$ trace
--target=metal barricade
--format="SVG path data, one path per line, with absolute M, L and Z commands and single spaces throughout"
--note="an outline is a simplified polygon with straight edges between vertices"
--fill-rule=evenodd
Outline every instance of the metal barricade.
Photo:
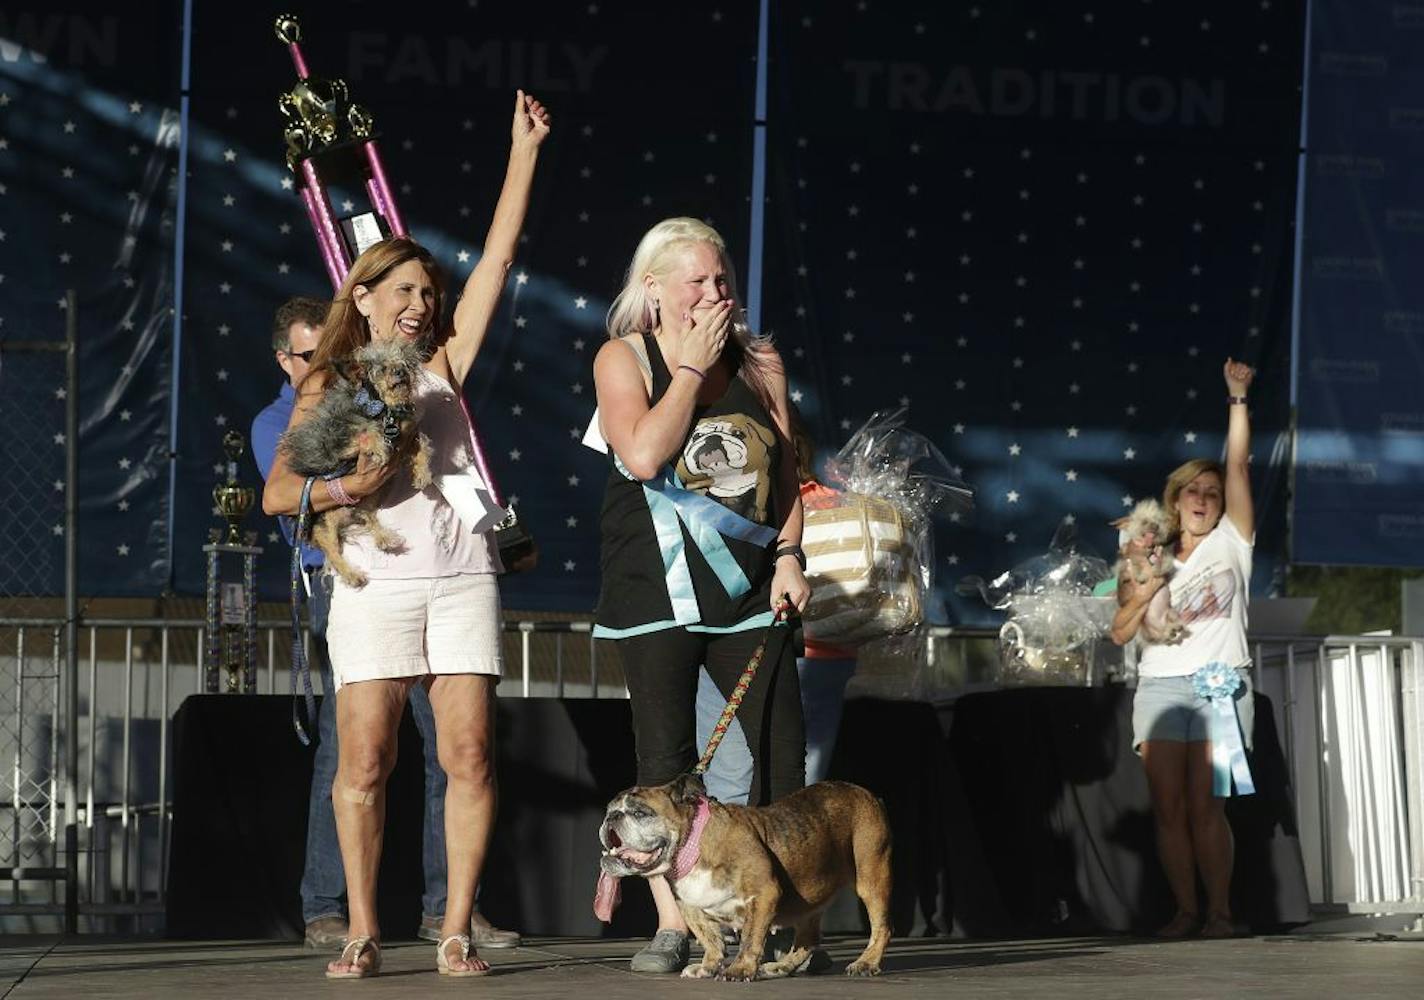
M 1382 636 L 1251 637 L 1256 688 L 1271 698 L 1295 796 L 1298 828 L 1312 904 L 1320 909 L 1367 913 L 1424 913 L 1424 690 L 1421 686 L 1424 644 L 1420 639 Z
M 1256 687 L 1271 698 L 1292 782 L 1313 905 L 1371 913 L 1424 911 L 1424 640 L 1355 636 L 1318 638 L 1252 637 Z M 67 701 L 56 688 L 40 707 L 31 700 L 13 710 L 45 736 L 56 755 L 61 733 L 76 734 L 78 845 L 75 907 L 80 931 L 159 931 L 166 902 L 165 873 L 171 830 L 171 717 L 184 698 L 203 690 L 204 626 L 199 619 L 97 618 L 78 619 L 78 677 L 73 722 L 66 724 Z M 594 642 L 589 621 L 507 620 L 504 627 L 506 672 L 498 690 L 502 697 L 627 698 L 615 648 Z M 995 687 L 990 665 L 996 649 L 993 630 L 937 628 L 923 632 L 916 683 L 908 685 L 867 657 L 861 693 L 950 701 L 958 694 Z M 0 898 L 0 928 L 9 931 L 53 931 L 66 910 L 53 867 L 11 865 L 9 899 Z M 68 653 L 63 617 L 0 618 L 0 640 L 17 649 L 15 685 L 45 674 L 57 677 Z M 43 857 L 51 858 L 62 828 L 58 812 L 69 804 L 53 774 L 35 799 L 12 791 L 0 827 L 14 857 L 35 829 L 49 841 Z M 292 640 L 286 618 L 258 622 L 265 659 L 260 691 L 286 694 Z M 9 729 L 0 729 L 0 740 L 13 773 L 19 773 L 20 743 Z M 36 828 L 26 823 L 39 814 L 46 820 Z

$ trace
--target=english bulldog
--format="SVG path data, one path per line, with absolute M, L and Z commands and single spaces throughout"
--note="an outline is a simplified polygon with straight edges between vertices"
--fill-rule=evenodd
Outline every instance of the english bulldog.
M 598 919 L 609 922 L 619 897 L 619 880 L 631 876 L 666 876 L 689 928 L 705 951 L 702 963 L 684 968 L 683 977 L 747 980 L 788 976 L 801 968 L 819 941 L 821 913 L 844 885 L 853 884 L 868 913 L 871 930 L 866 949 L 845 971 L 852 976 L 878 975 L 890 936 L 891 834 L 883 804 L 864 788 L 845 782 L 819 782 L 766 807 L 728 806 L 708 798 L 700 776 L 685 775 L 664 786 L 628 788 L 610 801 L 599 835 L 603 850 L 594 907 Z M 793 947 L 781 960 L 762 963 L 768 931 L 782 925 L 796 929 Z M 724 954 L 723 927 L 740 933 L 740 950 L 734 959 Z

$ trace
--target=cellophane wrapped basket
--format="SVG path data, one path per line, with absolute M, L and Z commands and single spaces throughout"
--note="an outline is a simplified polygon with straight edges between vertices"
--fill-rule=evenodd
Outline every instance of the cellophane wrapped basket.
M 803 543 L 812 598 L 802 617 L 808 639 L 851 646 L 912 631 L 923 622 L 934 566 L 931 520 L 935 512 L 966 511 L 972 506 L 972 492 L 935 446 L 922 435 L 904 427 L 906 411 L 902 408 L 873 415 L 827 465 L 827 478 L 837 489 L 813 491 L 805 497 Z

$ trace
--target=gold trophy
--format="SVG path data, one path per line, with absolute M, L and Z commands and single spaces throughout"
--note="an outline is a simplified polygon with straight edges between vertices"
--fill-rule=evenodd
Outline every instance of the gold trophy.
M 241 522 L 255 504 L 255 492 L 252 487 L 239 484 L 237 480 L 237 464 L 245 450 L 245 442 L 241 434 L 230 430 L 224 437 L 223 446 L 228 459 L 226 467 L 227 479 L 213 488 L 213 499 L 218 512 L 228 523 L 227 536 L 220 539 L 222 529 L 211 529 L 211 541 L 233 546 L 254 545 L 256 540 L 256 533 L 250 530 L 244 537 L 240 529 Z
M 225 535 L 222 528 L 209 529 L 209 543 L 202 548 L 207 556 L 206 637 L 204 670 L 205 690 L 211 694 L 219 692 L 219 669 L 226 670 L 226 692 L 256 692 L 256 557 L 264 550 L 256 544 L 256 531 L 243 531 L 240 524 L 255 502 L 255 489 L 237 482 L 238 462 L 246 450 L 243 435 L 229 430 L 222 442 L 226 454 L 225 479 L 213 488 L 214 511 L 228 522 Z

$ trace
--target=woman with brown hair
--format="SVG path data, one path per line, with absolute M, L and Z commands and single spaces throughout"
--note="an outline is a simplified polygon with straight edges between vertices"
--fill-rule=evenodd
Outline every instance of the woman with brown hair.
M 386 782 L 395 762 L 397 729 L 411 684 L 423 684 L 434 711 L 439 761 L 448 775 L 445 812 L 449 890 L 436 963 L 441 975 L 482 976 L 490 967 L 470 950 L 470 916 L 497 805 L 493 766 L 493 695 L 501 671 L 498 557 L 491 530 L 501 513 L 493 504 L 475 466 L 460 393 L 500 298 L 524 220 L 539 147 L 550 131 L 549 117 L 540 103 L 521 91 L 516 98 L 508 169 L 481 258 L 469 277 L 448 329 L 440 330 L 443 294 L 440 272 L 429 252 L 406 237 L 387 239 L 369 248 L 354 262 L 327 315 L 325 335 L 299 388 L 290 427 L 308 418 L 333 374 L 333 363 L 372 341 L 404 340 L 422 346 L 426 357 L 414 395 L 420 429 L 431 441 L 433 483 L 419 491 L 396 463 L 374 467 L 364 455 L 352 472 L 314 486 L 309 507 L 317 513 L 379 494 L 378 520 L 401 535 L 405 544 L 399 553 L 382 552 L 360 535 L 345 542 L 344 556 L 370 579 L 359 590 L 334 577 L 328 631 L 329 654 L 335 676 L 339 761 L 332 796 L 347 883 L 350 915 L 348 941 L 340 957 L 326 967 L 329 978 L 364 978 L 378 973 L 381 960 L 375 896 L 384 820 Z M 280 449 L 262 499 L 267 514 L 297 514 L 306 480 L 286 466 Z
M 1154 576 L 1125 595 L 1113 621 L 1112 640 L 1123 645 L 1135 636 L 1157 592 L 1167 586 L 1171 606 L 1187 629 L 1179 642 L 1146 644 L 1138 663 L 1139 679 L 1133 706 L 1133 743 L 1144 764 L 1152 798 L 1160 859 L 1178 909 L 1173 919 L 1157 932 L 1160 937 L 1177 938 L 1200 932 L 1205 938 L 1234 935 L 1229 896 L 1234 844 L 1221 797 L 1230 793 L 1230 775 L 1218 776 L 1213 761 L 1213 739 L 1238 735 L 1212 727 L 1216 698 L 1228 699 L 1229 723 L 1250 748 L 1253 720 L 1246 615 L 1254 538 L 1254 514 L 1249 482 L 1249 417 L 1246 395 L 1255 373 L 1248 365 L 1227 359 L 1224 371 L 1230 413 L 1225 463 L 1199 459 L 1185 463 L 1169 475 L 1163 497 L 1176 564 L 1171 576 Z M 1207 914 L 1201 918 L 1195 881 L 1199 870 L 1206 888 Z

